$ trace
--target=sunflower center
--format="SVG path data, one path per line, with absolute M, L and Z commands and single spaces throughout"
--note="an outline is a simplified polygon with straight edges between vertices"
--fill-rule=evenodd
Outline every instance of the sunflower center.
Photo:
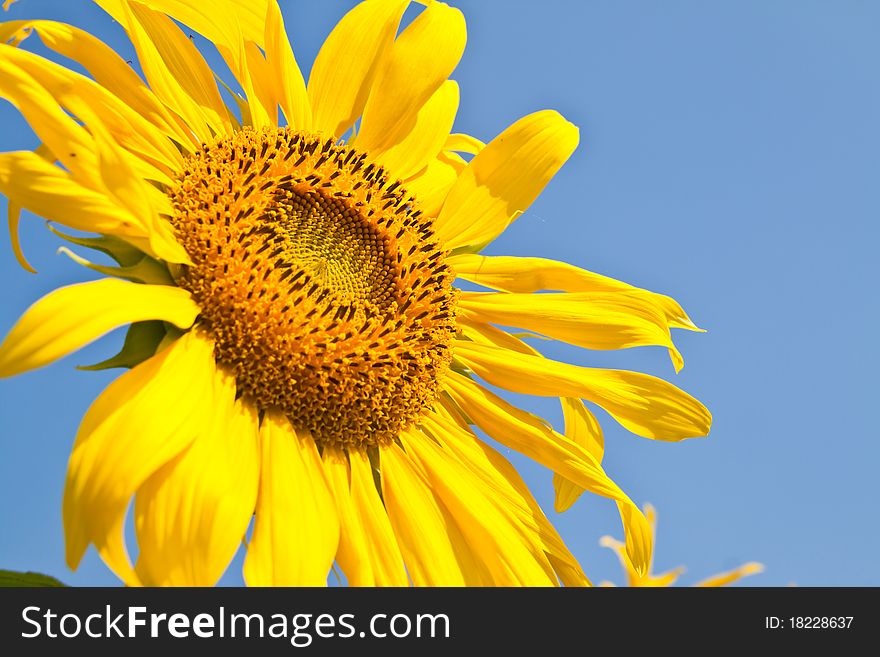
M 178 283 L 191 292 L 201 308 L 200 323 L 215 340 L 215 359 L 235 376 L 240 393 L 261 409 L 281 409 L 298 429 L 309 431 L 319 443 L 347 446 L 367 446 L 386 443 L 421 416 L 436 399 L 439 381 L 450 364 L 450 344 L 455 332 L 455 293 L 443 250 L 434 239 L 431 220 L 422 216 L 414 199 L 363 154 L 327 139 L 283 129 L 245 130 L 221 140 L 191 156 L 171 196 L 175 212 L 172 222 L 193 263 L 181 273 Z

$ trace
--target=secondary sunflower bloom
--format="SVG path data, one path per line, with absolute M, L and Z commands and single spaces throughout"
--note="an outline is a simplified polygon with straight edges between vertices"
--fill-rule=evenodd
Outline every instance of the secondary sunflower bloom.
M 477 255 L 536 197 L 577 146 L 578 130 L 554 111 L 541 111 L 518 120 L 488 144 L 451 131 L 460 95 L 450 76 L 464 50 L 466 25 L 460 11 L 432 1 L 398 34 L 406 0 L 366 0 L 344 16 L 321 48 L 306 84 L 294 57 L 276 2 L 215 0 L 209 13 L 184 0 L 98 0 L 131 37 L 144 78 L 98 39 L 70 25 L 37 20 L 0 24 L 0 93 L 24 115 L 43 144 L 36 150 L 0 154 L 0 190 L 8 199 L 14 249 L 25 266 L 16 231 L 21 208 L 95 237 L 57 233 L 74 244 L 106 252 L 120 265 L 111 268 L 65 252 L 108 278 L 58 289 L 29 308 L 0 347 L 0 375 L 9 376 L 48 364 L 120 326 L 130 325 L 121 354 L 95 367 L 129 368 L 98 397 L 81 423 L 71 455 L 63 504 L 68 563 L 75 568 L 90 544 L 127 584 L 214 585 L 247 535 L 244 579 L 251 585 L 323 585 L 334 561 L 354 585 L 587 585 L 588 579 L 509 462 L 476 435 L 476 429 L 559 473 L 569 497 L 587 489 L 619 503 L 631 562 L 646 569 L 651 553 L 651 531 L 642 513 L 607 475 L 589 446 L 504 401 L 484 386 L 559 398 L 586 418 L 582 399 L 598 404 L 633 433 L 665 441 L 707 434 L 711 415 L 698 401 L 663 380 L 635 372 L 586 368 L 547 359 L 499 326 L 515 326 L 594 350 L 661 344 L 681 367 L 669 327 L 697 329 L 674 300 L 551 260 Z M 187 34 L 191 29 L 215 45 L 238 84 L 234 110 L 225 104 L 215 76 Z M 90 79 L 18 47 L 32 32 L 49 48 L 81 64 Z M 122 528 L 132 496 L 139 557 L 131 564 Z M 460 292 L 456 277 L 478 283 L 493 292 Z
M 600 545 L 611 549 L 616 553 L 627 576 L 627 586 L 632 587 L 669 587 L 673 585 L 685 570 L 682 566 L 661 574 L 656 575 L 651 572 L 650 563 L 647 572 L 640 573 L 634 565 L 628 555 L 624 544 L 609 536 L 603 536 L 600 540 Z M 765 566 L 756 562 L 749 562 L 732 570 L 709 577 L 693 585 L 695 587 L 721 587 L 735 582 L 745 577 L 763 572 Z M 645 506 L 645 514 L 652 528 L 652 533 L 656 531 L 656 512 L 653 506 L 649 504 Z M 603 582 L 602 586 L 615 586 L 609 582 Z

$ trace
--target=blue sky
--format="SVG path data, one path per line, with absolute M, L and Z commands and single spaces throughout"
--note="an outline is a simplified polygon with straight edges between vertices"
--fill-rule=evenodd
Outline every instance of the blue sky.
M 878 280 L 880 137 L 880 4 L 856 0 L 619 1 L 459 0 L 469 27 L 469 45 L 455 75 L 463 94 L 456 129 L 488 140 L 517 118 L 540 108 L 556 108 L 581 128 L 581 146 L 539 199 L 487 252 L 555 258 L 675 297 L 708 333 L 675 335 L 687 366 L 676 376 L 663 349 L 649 348 L 603 353 L 542 344 L 549 356 L 585 365 L 637 369 L 668 378 L 706 403 L 716 418 L 709 438 L 664 445 L 629 434 L 604 414 L 607 470 L 638 503 L 652 502 L 659 512 L 656 570 L 685 565 L 684 585 L 749 560 L 764 562 L 767 570 L 744 585 L 880 585 L 876 469 L 880 454 L 874 412 L 880 354 L 875 337 L 880 308 L 868 286 Z M 0 568 L 43 571 L 75 584 L 116 583 L 91 550 L 76 574 L 64 566 L 60 503 L 67 458 L 79 420 L 93 398 L 116 374 L 76 372 L 75 368 L 113 354 L 122 337 L 116 334 L 43 370 L 0 382 Z M 40 275 L 30 275 L 16 266 L 7 240 L 0 240 L 0 333 L 4 333 L 31 302 L 55 287 L 91 277 L 55 250 L 60 244 L 31 216 L 21 228 L 25 249 Z M 514 455 L 515 462 L 592 580 L 623 581 L 614 555 L 597 544 L 601 534 L 622 535 L 613 504 L 588 495 L 562 516 L 552 512 L 551 474 Z M 352 2 L 281 2 L 300 65 L 307 71 L 325 35 Z M 88 28 L 129 57 L 132 52 L 118 27 L 91 4 L 20 0 L 3 18 L 46 17 Z M 0 151 L 33 147 L 36 140 L 10 105 L 0 105 Z M 557 405 L 547 400 L 516 398 L 554 422 L 562 419 Z M 240 557 L 223 582 L 240 583 Z

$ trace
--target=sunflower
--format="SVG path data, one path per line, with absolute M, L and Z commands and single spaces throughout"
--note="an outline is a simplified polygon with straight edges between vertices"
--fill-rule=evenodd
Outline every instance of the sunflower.
M 636 568 L 628 555 L 624 544 L 610 536 L 603 536 L 600 540 L 600 545 L 609 548 L 615 552 L 627 577 L 627 583 L 629 587 L 671 587 L 685 571 L 684 567 L 679 567 L 661 574 L 652 574 L 650 564 L 647 571 L 641 572 Z M 748 576 L 762 573 L 765 566 L 756 562 L 749 562 L 731 570 L 717 574 L 696 583 L 693 587 L 720 587 L 728 585 Z M 649 504 L 644 507 L 644 512 L 651 526 L 652 534 L 656 531 L 656 510 Z M 615 586 L 609 582 L 602 582 L 602 586 Z
M 677 370 L 683 365 L 669 328 L 698 329 L 673 299 L 549 259 L 479 255 L 533 201 L 578 145 L 578 130 L 555 111 L 538 111 L 515 122 L 488 143 L 451 131 L 459 102 L 459 87 L 449 77 L 464 51 L 466 29 L 460 10 L 431 1 L 400 31 L 408 0 L 366 0 L 345 15 L 323 43 L 307 81 L 301 76 L 275 0 L 188 2 L 184 0 L 98 0 L 133 42 L 143 77 L 99 39 L 70 25 L 36 19 L 0 24 L 0 94 L 24 115 L 42 144 L 36 150 L 0 153 L 0 190 L 8 199 L 13 251 L 27 268 L 16 233 L 21 209 L 43 216 L 62 239 L 113 257 L 116 265 L 98 264 L 65 249 L 74 260 L 106 277 L 57 289 L 28 308 L 0 347 L 0 375 L 9 376 L 51 363 L 118 327 L 129 326 L 120 354 L 93 368 L 125 367 L 87 411 L 72 447 L 63 502 L 67 562 L 75 569 L 90 544 L 125 583 L 135 585 L 214 585 L 245 540 L 244 579 L 250 585 L 323 585 L 335 562 L 352 585 L 586 585 L 590 582 L 511 464 L 484 439 L 484 435 L 556 471 L 562 507 L 585 489 L 617 502 L 625 529 L 627 555 L 640 573 L 650 562 L 652 534 L 644 515 L 604 471 L 595 448 L 597 424 L 582 400 L 596 404 L 637 435 L 671 441 L 708 434 L 711 416 L 698 401 L 669 383 L 642 373 L 583 367 L 547 359 L 504 327 L 514 327 L 593 350 L 659 345 L 668 349 Z M 505 400 L 489 388 L 559 398 L 574 422 L 564 434 Z M 89 78 L 20 48 L 31 34 L 87 70 Z M 222 83 L 196 48 L 190 30 L 215 45 L 235 80 Z M 124 524 L 131 498 L 138 551 L 134 565 L 127 552 Z M 459 290 L 458 279 L 481 286 L 481 292 Z

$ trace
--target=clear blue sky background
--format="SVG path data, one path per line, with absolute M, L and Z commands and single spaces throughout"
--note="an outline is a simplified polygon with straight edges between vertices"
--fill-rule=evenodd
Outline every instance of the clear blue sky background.
M 654 502 L 661 516 L 655 562 L 657 570 L 686 565 L 685 584 L 749 560 L 764 562 L 767 572 L 744 581 L 746 585 L 880 585 L 877 473 L 880 451 L 875 413 L 878 391 L 878 219 L 880 215 L 880 3 L 854 0 L 596 1 L 458 0 L 468 20 L 469 45 L 454 78 L 462 85 L 462 106 L 455 128 L 487 140 L 521 115 L 546 107 L 558 109 L 581 128 L 581 146 L 541 197 L 488 252 L 543 256 L 562 260 L 676 297 L 708 334 L 677 334 L 687 365 L 676 377 L 663 349 L 654 348 L 602 353 L 553 346 L 549 355 L 582 364 L 637 369 L 669 378 L 708 404 L 716 419 L 710 437 L 677 444 L 659 444 L 629 434 L 604 415 L 607 469 L 638 503 Z M 81 373 L 73 368 L 114 354 L 122 336 L 117 334 L 48 368 L 0 383 L 0 568 L 41 570 L 74 584 L 116 583 L 91 550 L 78 571 L 71 574 L 64 564 L 60 503 L 67 458 L 79 419 L 114 373 Z M 4 333 L 30 303 L 56 286 L 91 278 L 54 249 L 59 245 L 34 217 L 22 229 L 26 252 L 41 273 L 33 277 L 16 266 L 7 239 L 0 240 L 0 333 Z M 602 534 L 622 535 L 613 504 L 588 495 L 562 516 L 553 513 L 550 474 L 522 459 L 514 459 L 592 579 L 623 580 L 614 555 L 596 544 Z M 281 1 L 300 65 L 307 71 L 324 36 L 352 2 Z M 20 0 L 3 18 L 45 17 L 68 21 L 97 33 L 129 58 L 134 55 L 117 26 L 90 4 Z M 35 139 L 15 111 L 6 103 L 0 105 L 0 151 L 35 147 Z M 558 405 L 533 398 L 528 408 L 557 422 Z M 240 583 L 240 556 L 223 583 Z

